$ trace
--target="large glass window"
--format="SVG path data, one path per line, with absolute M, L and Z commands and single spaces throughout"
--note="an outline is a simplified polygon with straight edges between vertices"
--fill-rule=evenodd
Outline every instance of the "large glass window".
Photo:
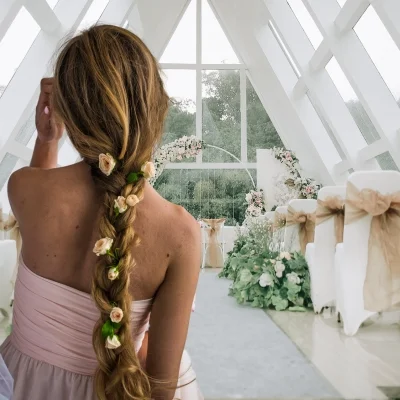
M 0 97 L 1 97 L 17 69 L 26 55 L 40 30 L 40 26 L 36 22 L 27 10 L 22 6 L 20 10 L 0 43 Z
M 369 7 L 355 26 L 354 30 L 360 39 L 382 77 L 398 103 L 400 105 L 400 51 L 382 22 L 373 7 Z
M 160 194 L 171 202 L 182 205 L 196 218 L 227 218 L 225 225 L 235 225 L 244 221 L 245 215 L 245 207 L 243 206 L 245 195 L 253 188 L 251 180 L 246 170 L 226 170 L 204 169 L 169 169 L 164 171 L 154 186 Z M 255 181 L 255 170 L 250 171 Z
M 365 110 L 347 78 L 334 56 L 329 63 L 327 64 L 326 69 L 344 101 L 364 138 L 368 144 L 372 143 L 381 138 Z
M 376 160 L 380 166 L 382 170 L 392 170 L 399 171 L 398 167 L 397 166 L 390 153 L 389 152 L 385 152 L 375 157 Z
M 235 70 L 220 70 L 216 71 L 203 71 L 203 81 L 203 140 L 208 144 L 222 148 L 233 154 L 235 156 L 240 159 L 241 153 L 241 123 L 240 100 L 240 72 Z M 217 149 L 207 148 L 203 151 L 203 162 L 236 162 L 236 160 L 227 154 Z
M 287 2 L 293 11 L 300 24 L 308 37 L 314 48 L 317 48 L 323 40 L 323 37 L 314 20 L 306 8 L 302 0 L 287 0 Z

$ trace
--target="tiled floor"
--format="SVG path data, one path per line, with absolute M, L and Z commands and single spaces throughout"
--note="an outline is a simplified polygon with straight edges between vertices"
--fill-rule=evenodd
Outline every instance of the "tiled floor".
M 289 336 L 300 349 L 345 399 L 365 399 L 376 400 L 400 397 L 400 317 L 399 313 L 386 314 L 375 318 L 373 322 L 367 322 L 354 337 L 348 337 L 343 334 L 341 327 L 337 322 L 335 317 L 328 311 L 321 315 L 316 315 L 312 313 L 292 313 L 267 311 L 276 324 Z

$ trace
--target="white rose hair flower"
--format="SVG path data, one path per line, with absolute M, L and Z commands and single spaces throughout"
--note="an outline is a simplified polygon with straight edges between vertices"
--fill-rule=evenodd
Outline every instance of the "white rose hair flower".
M 109 176 L 113 171 L 116 165 L 116 161 L 112 155 L 108 153 L 104 154 L 103 153 L 99 155 L 99 169 L 107 176 Z
M 114 307 L 111 311 L 110 314 L 110 318 L 112 322 L 117 323 L 121 322 L 122 318 L 123 320 L 123 314 L 124 316 L 122 309 L 118 307 Z
M 141 172 L 143 173 L 143 177 L 146 179 L 150 179 L 154 177 L 155 175 L 155 168 L 153 163 L 151 162 L 146 162 L 141 168 Z
M 121 344 L 117 335 L 113 335 L 112 337 L 110 336 L 107 337 L 105 347 L 112 350 L 117 348 L 121 346 Z
M 118 210 L 119 213 L 122 213 L 126 211 L 128 207 L 125 197 L 121 196 L 118 196 L 116 200 L 114 202 L 114 208 Z
M 137 195 L 133 194 L 130 194 L 126 199 L 126 203 L 129 207 L 133 207 L 134 206 L 140 202 L 140 200 Z
M 117 267 L 113 267 L 108 270 L 108 280 L 109 278 L 112 282 L 113 281 L 118 278 L 119 274 L 118 268 Z
M 107 254 L 111 248 L 113 243 L 113 239 L 109 238 L 102 238 L 96 242 L 94 247 L 93 252 L 98 256 Z

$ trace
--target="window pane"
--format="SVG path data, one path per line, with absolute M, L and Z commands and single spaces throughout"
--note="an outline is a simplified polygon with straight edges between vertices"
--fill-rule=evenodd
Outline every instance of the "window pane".
M 192 0 L 186 10 L 163 54 L 160 60 L 161 63 L 196 63 L 196 1 Z
M 339 92 L 351 114 L 362 134 L 368 144 L 372 143 L 381 138 L 380 137 L 376 129 L 358 98 L 351 85 L 334 56 L 331 60 L 327 65 L 326 69 Z
M 339 155 L 342 160 L 345 160 L 346 158 L 345 154 L 336 138 L 336 137 L 328 122 L 325 118 L 323 114 L 317 104 L 314 100 L 311 93 L 307 91 L 307 96 L 311 103 L 320 120 L 329 136 Z
M 240 159 L 241 151 L 241 123 L 240 100 L 240 75 L 239 71 L 233 70 L 220 70 L 218 71 L 203 71 L 202 77 L 203 115 L 203 140 L 208 144 L 219 147 L 231 153 Z M 238 162 L 234 158 L 218 149 L 205 148 L 203 152 L 203 162 Z
M 256 149 L 267 149 L 272 148 L 275 146 L 280 147 L 284 147 L 284 146 L 274 126 L 267 113 L 251 83 L 247 77 L 246 91 L 247 107 L 247 135 L 248 157 L 248 162 L 256 162 Z
M 235 52 L 231 46 L 223 30 L 207 0 L 202 0 L 202 63 L 240 63 Z
M 310 15 L 308 11 L 301 0 L 287 0 L 287 2 L 293 11 L 295 15 L 302 27 L 308 37 L 314 48 L 317 48 L 323 40 L 323 37 L 311 15 Z
M 399 171 L 398 167 L 397 166 L 389 152 L 386 152 L 381 154 L 376 157 L 375 158 L 379 164 L 383 171 L 384 170 L 392 170 Z
M 55 6 L 58 2 L 58 0 L 46 0 L 49 5 L 53 10 Z
M 109 0 L 93 0 L 93 1 L 77 29 L 77 31 L 81 31 L 89 28 L 97 23 L 106 7 L 109 2 Z
M 171 202 L 181 205 L 196 218 L 227 218 L 225 225 L 235 225 L 244 221 L 246 207 L 244 203 L 245 196 L 253 187 L 249 176 L 246 170 L 215 170 L 211 169 L 199 170 L 177 170 L 167 169 L 162 174 L 157 181 L 155 185 L 156 190 L 164 197 Z M 255 181 L 255 170 L 250 171 Z
M 164 81 L 167 93 L 170 97 L 170 103 L 169 110 L 165 125 L 164 131 L 163 144 L 171 142 L 183 136 L 190 136 L 196 134 L 196 71 L 192 70 L 164 70 Z M 184 162 L 193 162 L 193 159 L 188 159 Z
M 23 6 L 17 15 L 0 43 L 0 97 L 24 58 L 40 30 L 39 26 L 27 10 Z
M 361 18 L 354 28 L 355 31 L 387 85 L 398 103 L 400 98 L 400 51 L 372 6 L 370 6 Z

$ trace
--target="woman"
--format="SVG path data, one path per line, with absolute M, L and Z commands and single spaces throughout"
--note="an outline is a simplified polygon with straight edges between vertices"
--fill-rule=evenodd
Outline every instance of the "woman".
M 94 27 L 67 42 L 57 59 L 54 79 L 43 79 L 36 114 L 38 134 L 30 168 L 22 169 L 11 175 L 8 188 L 11 207 L 20 225 L 23 244 L 14 299 L 13 333 L 0 348 L 1 354 L 14 379 L 14 400 L 164 399 L 181 398 L 189 400 L 201 399 L 190 360 L 184 350 L 192 304 L 198 279 L 201 254 L 200 233 L 197 222 L 184 210 L 160 197 L 147 181 L 153 172 L 151 156 L 162 135 L 168 100 L 156 61 L 142 41 L 132 33 L 119 27 L 105 25 Z M 84 161 L 64 168 L 57 168 L 57 147 L 65 126 L 70 140 Z M 149 321 L 150 325 L 144 351 L 138 355 Z

